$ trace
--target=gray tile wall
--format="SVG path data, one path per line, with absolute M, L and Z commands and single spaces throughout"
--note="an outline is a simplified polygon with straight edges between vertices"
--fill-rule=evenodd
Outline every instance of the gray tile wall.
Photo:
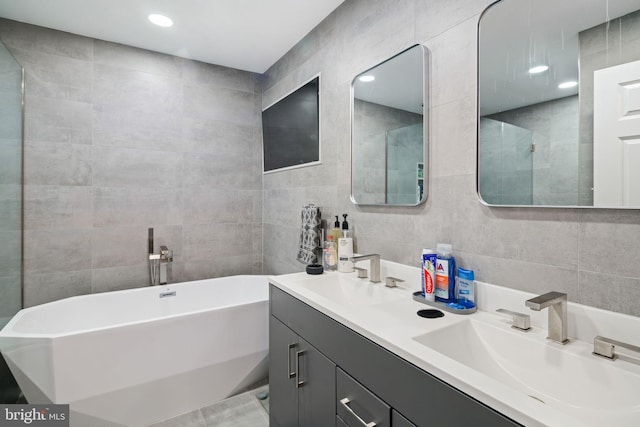
M 521 208 L 489 208 L 480 203 L 475 192 L 477 27 L 479 15 L 492 0 L 348 0 L 266 72 L 263 102 L 266 106 L 317 73 L 322 72 L 322 165 L 271 174 L 264 177 L 264 265 L 267 273 L 283 273 L 303 270 L 295 258 L 300 207 L 309 202 L 322 206 L 325 219 L 334 214 L 349 213 L 358 252 L 380 252 L 384 258 L 417 266 L 421 247 L 434 247 L 437 242 L 452 242 L 460 265 L 476 270 L 476 279 L 507 287 L 540 293 L 552 290 L 567 292 L 571 301 L 640 316 L 640 211 Z M 350 81 L 357 74 L 415 43 L 423 43 L 431 50 L 430 91 L 430 194 L 427 203 L 416 208 L 355 207 L 350 201 Z
M 73 295 L 144 286 L 149 283 L 147 259 L 147 227 L 155 227 L 156 250 L 161 243 L 174 250 L 173 281 L 262 272 L 261 109 L 261 79 L 258 75 L 0 19 L 0 37 L 26 71 L 25 184 L 25 304 L 29 306 Z

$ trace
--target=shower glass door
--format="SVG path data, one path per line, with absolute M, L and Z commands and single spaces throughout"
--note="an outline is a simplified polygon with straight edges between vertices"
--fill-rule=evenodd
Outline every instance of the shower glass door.
M 4 45 L 0 42 L 0 328 L 4 326 L 13 315 L 22 308 L 22 174 L 23 132 L 23 69 Z
M 521 205 L 532 204 L 534 197 L 534 154 L 535 148 L 534 133 L 530 130 L 496 120 L 485 118 L 480 118 L 480 131 L 481 143 L 478 155 L 478 167 L 480 182 L 478 190 L 481 197 L 486 203 L 502 205 Z

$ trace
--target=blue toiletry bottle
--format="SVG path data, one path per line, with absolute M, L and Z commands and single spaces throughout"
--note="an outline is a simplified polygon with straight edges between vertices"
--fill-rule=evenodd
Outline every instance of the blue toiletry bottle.
M 467 308 L 471 308 L 475 307 L 475 290 L 474 271 L 461 268 L 458 268 L 457 277 L 458 275 L 457 288 L 457 293 L 458 303 Z
M 438 244 L 436 250 L 437 254 L 436 263 L 436 275 L 435 300 L 447 303 L 456 303 L 456 291 L 455 287 L 456 269 L 455 259 L 452 254 L 452 244 Z

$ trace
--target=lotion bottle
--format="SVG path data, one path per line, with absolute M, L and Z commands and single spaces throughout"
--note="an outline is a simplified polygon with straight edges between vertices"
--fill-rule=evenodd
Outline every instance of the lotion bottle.
M 353 266 L 354 267 L 352 259 L 353 255 L 353 239 L 349 235 L 349 226 L 346 220 L 347 214 L 343 214 L 344 222 L 343 220 L 342 227 L 343 236 L 338 241 L 338 272 L 353 272 Z

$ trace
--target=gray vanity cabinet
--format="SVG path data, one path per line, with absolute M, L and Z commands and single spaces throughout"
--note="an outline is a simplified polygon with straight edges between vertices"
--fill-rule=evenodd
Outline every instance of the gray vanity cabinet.
M 435 377 L 278 288 L 270 285 L 270 413 L 271 427 L 350 426 L 362 426 L 360 419 L 366 423 L 375 422 L 378 426 L 403 427 L 425 427 L 436 426 L 459 427 L 478 426 L 513 427 L 519 424 Z M 298 355 L 298 380 L 304 381 L 303 386 L 294 392 L 296 382 L 288 378 L 294 371 Z M 299 343 L 297 350 L 290 347 L 294 343 Z
M 270 364 L 269 369 L 270 395 L 270 427 L 285 427 L 294 426 L 325 427 L 333 425 L 335 418 L 335 365 L 311 345 L 274 317 L 271 315 L 269 329 Z

